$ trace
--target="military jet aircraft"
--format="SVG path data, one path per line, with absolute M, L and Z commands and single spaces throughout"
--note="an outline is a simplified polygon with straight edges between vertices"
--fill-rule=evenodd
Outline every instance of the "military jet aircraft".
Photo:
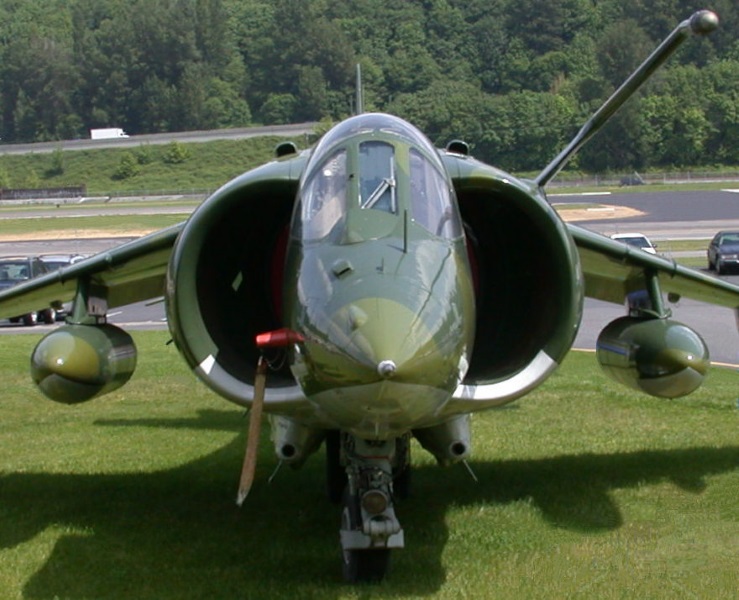
M 262 411 L 268 415 L 277 458 L 297 468 L 323 444 L 326 449 L 329 498 L 341 504 L 340 539 L 347 581 L 378 580 L 385 575 L 391 549 L 404 546 L 404 532 L 395 510 L 396 500 L 408 493 L 412 436 L 443 465 L 466 460 L 471 451 L 470 414 L 509 403 L 536 388 L 556 369 L 574 343 L 585 295 L 625 305 L 625 315 L 605 327 L 597 342 L 597 360 L 614 380 L 652 395 L 670 398 L 688 394 L 700 386 L 709 364 L 709 352 L 699 334 L 672 319 L 665 302 L 684 296 L 739 310 L 739 287 L 562 221 L 548 202 L 544 188 L 572 156 L 690 34 L 707 34 L 719 24 L 715 13 L 702 10 L 680 24 L 584 125 L 575 138 L 534 180 L 522 180 L 470 157 L 466 144 L 456 141 L 440 151 L 412 124 L 391 115 L 359 112 L 332 128 L 313 149 L 299 152 L 290 144 L 279 145 L 276 159 L 227 183 L 199 206 L 186 222 L 123 245 L 0 293 L 0 316 L 11 316 L 73 299 L 67 323 L 45 336 L 32 353 L 31 375 L 42 392 L 54 401 L 76 404 L 115 390 L 129 379 L 135 368 L 136 350 L 130 334 L 106 322 L 107 309 L 163 295 L 173 343 L 196 375 L 223 398 L 251 409 L 252 425 L 238 501 L 242 503 L 253 476 L 255 431 Z

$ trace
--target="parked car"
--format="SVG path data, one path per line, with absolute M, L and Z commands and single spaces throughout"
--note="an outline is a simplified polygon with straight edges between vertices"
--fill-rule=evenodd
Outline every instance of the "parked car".
M 719 231 L 710 242 L 707 250 L 708 266 L 709 270 L 715 269 L 718 274 L 726 273 L 729 267 L 739 268 L 739 231 Z
M 634 173 L 626 176 L 620 179 L 620 185 L 625 186 L 644 185 L 645 183 L 642 177 L 638 173 L 634 172 Z
M 40 255 L 39 258 L 47 267 L 49 271 L 54 271 L 84 259 L 85 257 L 79 254 L 49 254 L 47 255 Z
M 39 255 L 40 260 L 44 263 L 49 271 L 55 271 L 84 259 L 85 255 L 75 254 L 48 254 L 48 255 Z M 56 310 L 56 321 L 63 321 L 71 309 L 71 303 L 64 303 L 62 307 Z
M 8 257 L 0 258 L 0 289 L 11 287 L 32 278 L 48 273 L 48 267 L 37 257 Z M 21 321 L 26 325 L 31 326 L 36 324 L 39 320 L 48 324 L 54 323 L 56 319 L 56 312 L 54 308 L 48 307 L 47 308 L 11 318 L 10 322 L 17 322 Z
M 629 245 L 639 248 L 651 254 L 656 254 L 656 245 L 651 242 L 644 234 L 633 232 L 635 233 L 622 233 L 610 235 L 611 239 L 618 240 Z

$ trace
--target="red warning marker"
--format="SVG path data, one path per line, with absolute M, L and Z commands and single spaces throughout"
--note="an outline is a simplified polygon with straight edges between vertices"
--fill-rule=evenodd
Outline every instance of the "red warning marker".
M 259 334 L 255 337 L 256 346 L 259 348 L 272 348 L 283 347 L 304 341 L 303 336 L 297 332 L 287 328 L 283 328 L 276 330 Z

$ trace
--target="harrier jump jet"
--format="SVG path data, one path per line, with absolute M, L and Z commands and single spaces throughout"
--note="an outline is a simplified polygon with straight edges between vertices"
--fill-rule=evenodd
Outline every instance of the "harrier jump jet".
M 715 13 L 702 10 L 680 24 L 583 126 L 571 143 L 533 180 L 521 179 L 474 159 L 461 141 L 437 150 L 416 127 L 392 115 L 361 112 L 331 128 L 314 148 L 300 153 L 289 143 L 279 146 L 276 160 L 236 177 L 203 202 L 187 221 L 0 292 L 0 318 L 74 301 L 66 324 L 46 335 L 32 352 L 31 375 L 42 392 L 52 400 L 73 404 L 108 393 L 123 385 L 134 371 L 137 351 L 129 334 L 105 321 L 108 309 L 163 295 L 173 343 L 197 376 L 223 398 L 251 409 L 255 430 L 262 410 L 268 417 L 278 459 L 298 467 L 319 447 L 326 447 L 329 498 L 341 504 L 340 535 L 345 579 L 353 581 L 382 579 L 391 549 L 404 547 L 404 535 L 395 502 L 409 492 L 409 444 L 412 436 L 443 465 L 463 461 L 471 454 L 470 414 L 506 404 L 535 389 L 553 373 L 573 345 L 585 296 L 622 304 L 638 296 L 624 316 L 607 325 L 597 341 L 597 360 L 614 380 L 652 395 L 670 398 L 688 394 L 700 385 L 709 365 L 709 352 L 699 334 L 672 320 L 663 298 L 689 297 L 738 310 L 739 287 L 562 221 L 546 198 L 545 187 L 573 155 L 690 34 L 707 34 L 719 24 Z M 242 502 L 252 479 L 256 436 L 251 433 L 238 501 Z

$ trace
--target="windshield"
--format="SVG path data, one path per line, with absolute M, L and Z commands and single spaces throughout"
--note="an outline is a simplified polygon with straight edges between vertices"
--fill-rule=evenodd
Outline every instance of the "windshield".
M 650 245 L 645 238 L 641 237 L 634 237 L 630 238 L 622 238 L 622 241 L 630 245 L 636 246 L 641 248 L 650 247 Z
M 394 148 L 390 143 L 369 141 L 361 143 L 359 152 L 360 156 L 360 207 L 364 209 L 377 209 L 392 213 L 397 213 L 396 195 L 395 164 Z
M 0 263 L 0 281 L 19 281 L 29 279 L 31 275 L 30 274 L 28 264 L 27 262 L 14 262 L 8 261 Z
M 61 260 L 57 261 L 51 261 L 45 260 L 44 263 L 49 270 L 58 270 L 65 266 L 72 264 L 68 261 Z
M 304 187 L 302 198 L 302 221 L 304 238 L 310 240 L 321 239 L 329 234 L 345 216 L 345 200 L 347 183 L 346 162 L 346 150 L 340 150 L 326 159 L 322 165 Z
M 445 178 L 425 156 L 415 149 L 410 149 L 411 218 L 417 223 L 436 236 L 447 238 L 456 238 L 461 236 L 462 232 L 461 221 L 455 209 L 452 201 L 450 189 Z
M 719 241 L 719 245 L 739 245 L 739 233 L 730 233 L 722 235 Z
M 439 237 L 456 239 L 464 235 L 451 183 L 437 151 L 425 137 L 411 125 L 395 117 L 379 114 L 364 114 L 344 121 L 326 134 L 316 147 L 305 169 L 292 229 L 293 237 L 311 241 L 329 239 L 337 243 L 351 243 L 393 235 L 403 231 L 404 223 L 412 223 Z

